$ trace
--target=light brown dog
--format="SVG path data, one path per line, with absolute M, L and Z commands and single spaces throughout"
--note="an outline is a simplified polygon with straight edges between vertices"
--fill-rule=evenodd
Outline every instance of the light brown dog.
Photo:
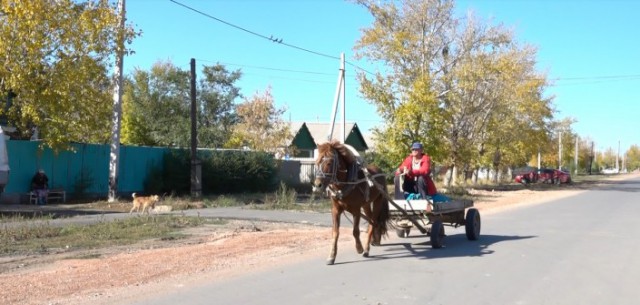
M 130 214 L 135 210 L 139 213 L 145 213 L 149 214 L 149 210 L 151 209 L 155 209 L 155 204 L 159 201 L 159 197 L 158 195 L 146 196 L 137 196 L 136 193 L 132 193 L 133 202 L 133 206 L 131 210 L 130 209 Z M 142 211 L 140 211 L 140 208 L 142 208 Z

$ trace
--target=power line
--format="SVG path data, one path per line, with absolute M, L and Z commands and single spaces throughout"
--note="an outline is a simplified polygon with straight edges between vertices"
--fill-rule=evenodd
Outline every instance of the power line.
M 274 39 L 273 35 L 268 36 L 252 31 L 240 26 L 231 23 L 211 15 L 189 6 L 179 2 L 175 0 L 168 0 L 174 3 L 187 9 L 214 20 L 237 29 L 258 37 L 264 39 L 295 49 L 316 55 L 332 59 L 340 60 L 340 57 L 330 55 L 291 44 L 283 42 L 282 38 L 275 37 Z M 368 74 L 375 75 L 375 74 L 368 71 L 366 69 L 362 68 L 355 64 L 348 61 L 346 63 Z
M 291 44 L 283 42 L 283 38 L 274 38 L 273 35 L 267 36 L 245 28 L 226 21 L 174 0 L 168 0 L 187 9 L 224 24 L 258 37 L 295 49 L 316 55 L 332 59 L 340 60 L 340 58 L 336 56 L 330 55 Z M 588 83 L 598 83 L 607 81 L 614 81 L 635 80 L 640 78 L 640 75 L 609 75 L 607 76 L 575 77 L 560 78 L 548 79 L 551 81 L 572 81 L 576 80 L 591 81 Z M 255 68 L 259 68 L 278 71 L 314 74 L 324 74 L 319 72 L 287 70 L 275 68 L 259 67 L 252 67 Z M 377 75 L 349 61 L 344 61 L 349 65 L 370 75 Z M 581 83 L 573 83 L 571 84 L 563 84 L 566 85 L 578 85 Z M 531 78 L 535 80 L 539 78 Z
M 296 70 L 277 68 L 258 66 L 246 65 L 242 64 L 230 63 L 220 62 L 218 63 L 223 64 L 229 66 L 235 66 L 242 67 L 259 69 L 276 71 L 287 72 L 299 73 L 308 74 L 325 75 L 329 75 L 333 76 L 334 74 L 327 73 L 321 72 L 308 71 Z M 209 62 L 216 62 L 218 61 L 214 61 L 202 59 L 198 59 L 198 61 Z
M 623 80 L 628 79 L 635 79 L 640 78 L 640 74 L 636 74 L 638 75 L 616 75 L 594 76 L 576 77 L 572 77 L 556 78 L 555 80 L 563 81 L 566 80 L 592 80 L 613 79 L 619 79 Z
M 551 82 L 574 81 L 580 81 L 582 82 L 565 83 L 560 85 L 558 84 L 550 84 L 549 87 L 570 86 L 620 81 L 636 80 L 640 79 L 640 75 L 607 75 L 605 76 L 596 76 L 574 77 L 560 77 L 548 79 Z M 282 72 L 286 72 L 326 76 L 333 76 L 335 74 L 323 72 L 299 70 L 249 65 L 223 62 L 204 59 L 196 59 L 201 62 L 209 62 L 222 64 L 226 66 L 234 66 L 253 69 L 257 69 Z M 321 81 L 295 78 L 286 78 L 278 76 L 267 76 L 270 77 L 302 81 L 308 82 L 325 83 L 325 81 Z M 546 80 L 543 78 L 524 78 L 521 80 Z M 470 77 L 464 80 L 472 81 L 477 79 Z M 256 75 L 244 72 L 247 75 Z M 355 78 L 352 74 L 350 78 Z

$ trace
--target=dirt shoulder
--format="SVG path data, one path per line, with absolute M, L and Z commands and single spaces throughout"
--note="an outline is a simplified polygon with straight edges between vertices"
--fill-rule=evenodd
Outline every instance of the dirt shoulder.
M 328 228 L 295 224 L 233 220 L 224 225 L 211 225 L 188 230 L 189 238 L 170 241 L 153 240 L 131 246 L 82 251 L 68 251 L 61 249 L 57 253 L 39 256 L 9 257 L 0 257 L 0 304 L 109 304 L 130 302 L 147 293 L 196 282 L 224 280 L 248 272 L 315 257 L 322 261 L 327 253 L 331 234 Z M 483 213 L 493 213 L 502 209 L 572 196 L 590 187 L 587 183 L 573 186 L 533 189 L 514 188 L 510 189 L 478 189 L 470 191 L 477 199 L 474 205 Z M 343 229 L 339 242 L 345 243 L 344 250 L 352 247 L 351 229 Z

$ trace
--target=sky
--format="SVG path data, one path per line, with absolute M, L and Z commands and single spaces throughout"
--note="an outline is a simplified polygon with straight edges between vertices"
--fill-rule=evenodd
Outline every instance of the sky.
M 127 22 L 143 33 L 129 46 L 135 53 L 124 58 L 124 71 L 127 75 L 136 69 L 149 70 L 155 62 L 168 61 L 188 71 L 191 58 L 195 58 L 199 74 L 203 65 L 223 64 L 230 70 L 241 70 L 243 76 L 236 84 L 245 98 L 264 93 L 270 87 L 277 108 L 287 108 L 283 119 L 294 122 L 331 122 L 336 97 L 341 53 L 348 63 L 345 70 L 345 121 L 357 123 L 363 133 L 368 134 L 371 128 L 386 124 L 377 114 L 374 106 L 359 95 L 353 64 L 366 69 L 371 66 L 368 62 L 355 60 L 353 48 L 363 29 L 371 26 L 373 19 L 366 9 L 348 1 L 331 0 L 127 0 L 126 5 Z M 537 47 L 537 70 L 545 74 L 552 83 L 545 92 L 545 96 L 552 97 L 557 119 L 574 118 L 573 130 L 582 138 L 593 140 L 596 151 L 619 150 L 622 154 L 632 145 L 640 145 L 640 119 L 640 18 L 636 15 L 640 10 L 640 0 L 460 0 L 456 2 L 456 15 L 463 16 L 470 12 L 492 24 L 501 24 L 513 30 L 517 41 Z M 343 114 L 340 105 L 335 115 L 339 123 Z

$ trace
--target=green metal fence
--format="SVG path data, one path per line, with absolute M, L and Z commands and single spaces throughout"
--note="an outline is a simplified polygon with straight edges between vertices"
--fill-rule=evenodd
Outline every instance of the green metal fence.
M 108 192 L 109 161 L 110 149 L 109 145 L 82 144 L 72 144 L 73 150 L 56 153 L 49 148 L 39 149 L 39 142 L 33 141 L 10 140 L 6 142 L 10 169 L 9 181 L 0 200 L 7 203 L 25 202 L 24 196 L 30 191 L 30 183 L 33 176 L 38 169 L 44 169 L 48 177 L 50 189 L 65 189 L 68 198 L 81 197 L 106 197 Z M 162 158 L 168 148 L 129 146 L 122 145 L 120 151 L 118 178 L 118 193 L 142 192 L 144 183 L 153 166 L 162 166 Z

